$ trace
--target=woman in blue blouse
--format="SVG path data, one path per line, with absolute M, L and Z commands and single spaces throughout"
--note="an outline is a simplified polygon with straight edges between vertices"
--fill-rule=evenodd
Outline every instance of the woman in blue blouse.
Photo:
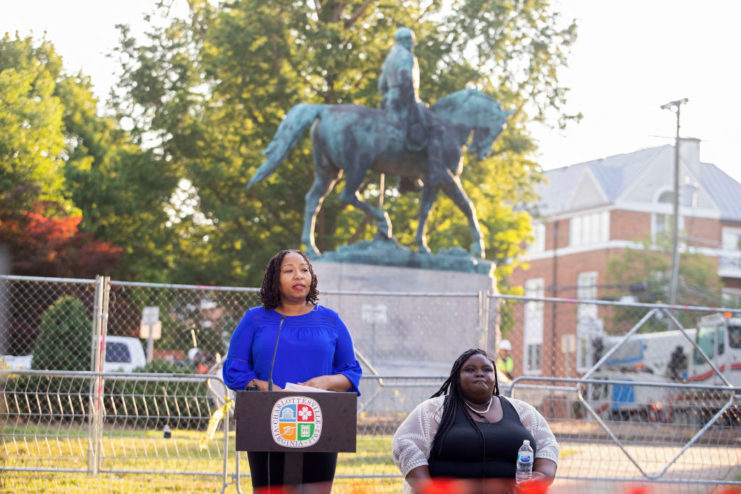
M 273 352 L 276 351 L 272 377 L 274 390 L 281 389 L 289 382 L 332 391 L 351 391 L 359 394 L 358 386 L 362 371 L 354 353 L 352 339 L 346 326 L 335 311 L 317 304 L 317 279 L 310 262 L 303 252 L 295 250 L 282 250 L 268 262 L 260 293 L 262 306 L 248 309 L 232 335 L 228 355 L 223 368 L 224 382 L 233 390 L 256 389 L 268 391 Z M 305 453 L 303 465 L 304 492 L 330 492 L 337 460 L 337 453 Z M 250 453 L 248 454 L 253 488 L 282 484 L 284 457 L 282 453 Z

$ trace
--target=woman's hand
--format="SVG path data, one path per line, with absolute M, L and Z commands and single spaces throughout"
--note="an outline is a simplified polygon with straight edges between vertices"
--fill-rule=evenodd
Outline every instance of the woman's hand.
M 299 384 L 325 390 L 341 392 L 347 391 L 351 387 L 351 383 L 347 377 L 341 374 L 334 375 L 324 375 L 315 377 L 305 382 Z
M 532 479 L 544 482 L 549 485 L 553 482 L 556 474 L 557 464 L 551 460 L 543 458 L 536 458 L 533 466 Z
M 553 479 L 544 473 L 536 471 L 534 471 L 533 470 L 531 479 L 533 480 L 550 481 Z

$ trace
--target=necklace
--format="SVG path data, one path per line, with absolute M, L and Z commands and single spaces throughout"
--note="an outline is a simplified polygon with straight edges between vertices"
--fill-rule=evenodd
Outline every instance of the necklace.
M 488 402 L 488 403 L 485 410 L 478 410 L 473 407 L 468 401 L 464 399 L 465 404 L 473 413 L 481 418 L 485 418 L 485 414 L 489 411 L 493 400 L 493 395 Z

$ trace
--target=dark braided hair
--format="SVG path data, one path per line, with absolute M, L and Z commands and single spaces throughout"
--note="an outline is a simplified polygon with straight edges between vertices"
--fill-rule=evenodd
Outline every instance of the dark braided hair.
M 451 369 L 449 377 L 445 380 L 440 389 L 431 396 L 432 398 L 444 395 L 443 412 L 440 424 L 433 441 L 432 451 L 436 453 L 440 452 L 442 439 L 452 427 L 458 410 L 465 407 L 463 394 L 460 385 L 460 372 L 465 362 L 474 355 L 482 355 L 488 359 L 494 367 L 494 383 L 493 396 L 499 396 L 499 391 L 498 382 L 495 362 L 490 358 L 484 350 L 477 348 L 473 348 L 466 351 L 457 358 Z M 472 419 L 468 413 L 463 413 L 473 427 L 476 427 Z
M 302 256 L 308 265 L 311 276 L 311 282 L 309 292 L 306 297 L 306 302 L 314 304 L 317 302 L 319 293 L 317 289 L 318 280 L 313 270 L 313 267 L 305 253 L 299 250 L 288 249 L 280 251 L 271 258 L 266 268 L 260 292 L 260 296 L 263 307 L 267 310 L 273 309 L 281 305 L 280 286 L 280 279 L 282 262 L 285 256 L 290 253 L 296 253 Z

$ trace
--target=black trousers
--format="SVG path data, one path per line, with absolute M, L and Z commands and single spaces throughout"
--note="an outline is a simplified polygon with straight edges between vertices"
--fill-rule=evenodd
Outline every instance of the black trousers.
M 280 452 L 248 452 L 248 458 L 253 488 L 259 487 L 283 485 L 285 454 Z M 304 453 L 302 477 L 302 483 L 324 482 L 333 480 L 338 457 L 337 453 Z

